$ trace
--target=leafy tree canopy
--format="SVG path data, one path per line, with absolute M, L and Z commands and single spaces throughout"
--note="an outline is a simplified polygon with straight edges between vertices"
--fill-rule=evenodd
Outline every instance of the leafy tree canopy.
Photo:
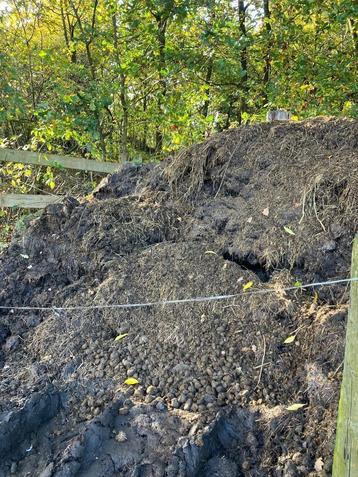
M 334 115 L 357 116 L 357 28 L 358 6 L 353 0 L 137 0 L 10 0 L 0 3 L 0 138 L 5 145 L 48 151 L 71 153 L 112 160 L 144 160 L 149 156 L 159 157 L 172 150 L 202 139 L 205 135 L 249 121 L 263 120 L 268 109 L 278 107 L 287 108 L 297 117 L 301 118 L 311 115 Z

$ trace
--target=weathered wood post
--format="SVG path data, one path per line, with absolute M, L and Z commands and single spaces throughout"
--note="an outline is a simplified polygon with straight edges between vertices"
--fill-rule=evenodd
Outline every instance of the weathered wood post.
M 358 476 L 358 352 L 357 348 L 358 344 L 358 280 L 351 282 L 351 299 L 347 326 L 343 378 L 341 386 L 341 390 L 338 413 L 333 468 L 333 477 L 354 477 Z M 351 277 L 354 278 L 358 277 L 358 234 L 353 242 Z

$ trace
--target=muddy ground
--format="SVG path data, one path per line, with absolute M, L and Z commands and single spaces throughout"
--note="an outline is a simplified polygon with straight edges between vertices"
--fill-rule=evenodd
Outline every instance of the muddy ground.
M 10 308 L 0 310 L 0 476 L 163 476 L 272 477 L 330 476 L 336 414 L 341 377 L 349 293 L 347 284 L 284 291 L 295 284 L 349 277 L 351 246 L 358 222 L 358 123 L 353 121 L 322 118 L 297 123 L 252 125 L 222 133 L 158 165 L 126 165 L 87 200 L 68 197 L 63 203 L 47 207 L 41 216 L 33 220 L 25 232 L 14 236 L 11 244 L 0 258 L 0 306 Z M 107 307 L 114 304 L 153 302 L 236 293 L 236 297 L 220 301 L 156 305 L 129 309 Z M 127 377 L 136 378 L 138 385 L 125 385 Z M 296 411 L 286 409 L 295 404 L 305 404 Z M 20 310 L 21 306 L 46 309 Z

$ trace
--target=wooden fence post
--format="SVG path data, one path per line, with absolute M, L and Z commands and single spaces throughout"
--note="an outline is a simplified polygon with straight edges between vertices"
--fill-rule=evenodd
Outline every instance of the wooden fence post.
M 336 438 L 332 477 L 358 477 L 358 352 L 357 348 L 358 344 L 358 282 L 354 280 L 351 284 L 351 296 L 346 335 L 344 366 L 337 421 Z M 354 278 L 358 277 L 358 236 L 354 239 L 352 257 L 351 277 Z

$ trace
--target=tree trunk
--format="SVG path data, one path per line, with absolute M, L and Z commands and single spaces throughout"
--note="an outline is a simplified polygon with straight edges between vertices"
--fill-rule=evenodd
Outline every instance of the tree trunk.
M 241 50 L 240 61 L 242 73 L 241 82 L 241 92 L 240 97 L 241 97 L 238 116 L 238 121 L 240 125 L 242 121 L 242 113 L 247 111 L 247 97 L 249 92 L 248 89 L 248 55 L 246 42 L 247 38 L 246 21 L 246 11 L 247 7 L 244 0 L 239 0 L 238 2 L 239 22 L 240 40 L 244 42 L 244 44 Z
M 127 161 L 129 156 L 128 151 L 128 125 L 129 121 L 128 114 L 127 87 L 126 89 L 126 77 L 123 72 L 120 72 L 120 101 L 121 103 L 123 116 L 121 125 L 120 136 L 120 147 L 121 157 L 123 161 Z M 118 67 L 120 66 L 120 58 L 119 51 L 118 34 L 116 18 L 115 13 L 112 17 L 113 33 L 113 39 L 115 50 L 116 59 Z
M 167 18 L 159 15 L 156 17 L 157 23 L 157 36 L 159 48 L 158 75 L 159 79 L 160 91 L 158 95 L 157 101 L 158 111 L 159 116 L 162 116 L 164 114 L 163 109 L 163 104 L 166 96 L 167 90 L 167 85 L 164 72 L 166 65 L 165 50 L 166 42 L 166 38 Z M 157 123 L 156 130 L 156 151 L 161 152 L 163 145 L 163 135 L 161 125 Z
M 263 94 L 265 105 L 268 101 L 268 92 L 270 80 L 271 72 L 271 51 L 272 41 L 271 39 L 272 29 L 270 20 L 271 16 L 269 0 L 263 0 L 264 14 L 264 26 L 267 37 L 267 42 L 264 61 L 265 62 L 264 67 L 264 75 L 263 79 L 264 89 L 264 94 Z
M 128 148 L 128 127 L 129 121 L 128 106 L 126 90 L 126 77 L 122 72 L 120 75 L 120 98 L 123 111 L 123 116 L 121 132 L 121 141 L 120 139 L 121 147 L 121 154 L 123 161 L 127 161 L 129 157 Z
M 73 46 L 74 44 L 74 40 L 75 26 L 74 24 L 70 24 L 70 22 L 68 19 L 69 25 L 69 34 L 71 49 L 71 63 L 75 64 L 77 61 L 77 53 L 76 48 L 75 50 Z
M 357 27 L 356 23 L 353 18 L 349 18 L 351 19 L 348 19 L 348 23 L 352 38 L 354 50 L 357 55 L 358 53 L 358 36 Z
M 205 83 L 207 85 L 210 83 L 213 71 L 213 58 L 211 55 L 208 62 L 208 66 L 206 74 Z M 205 100 L 202 110 L 202 113 L 205 118 L 208 116 L 208 113 L 210 101 L 209 97 L 208 96 Z
M 225 124 L 223 130 L 229 129 L 230 125 L 231 118 L 233 105 L 233 101 L 234 100 L 230 99 L 229 105 L 226 118 Z
M 77 62 L 77 54 L 75 49 L 73 49 L 74 39 L 75 26 L 70 20 L 67 8 L 68 6 L 66 1 L 66 12 L 65 7 L 63 0 L 61 0 L 60 5 L 61 18 L 66 46 L 71 53 L 70 59 L 73 64 Z
M 210 103 L 209 92 L 210 91 L 209 86 L 212 76 L 213 72 L 214 58 L 214 51 L 211 47 L 209 50 L 209 57 L 207 69 L 206 73 L 205 84 L 207 96 L 202 109 L 202 113 L 205 118 L 208 116 L 209 107 Z M 210 18 L 208 24 L 208 33 L 213 34 L 213 24 L 216 18 L 216 11 L 214 7 L 210 13 Z
M 91 50 L 91 46 L 93 39 L 96 20 L 96 13 L 98 5 L 98 0 L 94 0 L 94 4 L 92 14 L 92 18 L 90 32 L 89 36 L 83 27 L 81 17 L 79 14 L 78 9 L 74 4 L 73 0 L 70 0 L 71 6 L 74 12 L 76 20 L 82 35 L 85 39 L 83 41 L 85 45 L 86 55 L 90 70 L 92 82 L 96 85 L 97 81 L 96 70 Z M 105 136 L 101 120 L 101 116 L 100 111 L 96 108 L 94 112 L 94 116 L 96 120 L 98 130 L 100 146 L 103 160 L 106 160 L 107 153 L 105 140 Z

